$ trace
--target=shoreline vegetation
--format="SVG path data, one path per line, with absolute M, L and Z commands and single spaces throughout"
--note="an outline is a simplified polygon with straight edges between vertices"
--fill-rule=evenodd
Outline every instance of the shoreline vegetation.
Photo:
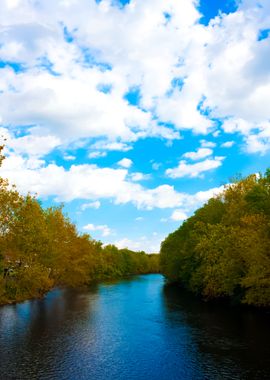
M 161 245 L 160 260 L 161 271 L 170 282 L 175 282 L 190 291 L 206 300 L 229 300 L 232 305 L 242 304 L 265 308 L 270 308 L 270 168 L 264 175 L 256 174 L 243 178 L 234 179 L 231 184 L 225 186 L 222 193 L 212 198 L 192 216 L 185 221 L 176 231 L 168 235 Z
M 38 200 L 30 195 L 23 196 L 4 179 L 0 177 L 0 305 L 9 304 L 42 297 L 49 291 L 56 287 L 78 287 L 101 281 L 118 279 L 130 275 L 162 273 L 170 283 L 176 282 L 182 287 L 208 300 L 230 300 L 231 304 L 243 304 L 259 307 L 270 307 L 270 168 L 264 175 L 258 174 L 236 179 L 229 185 L 225 186 L 222 193 L 212 198 L 192 216 L 162 242 L 160 254 L 147 254 L 143 251 L 135 252 L 128 249 L 119 249 L 113 245 L 103 246 L 102 242 L 92 239 L 89 234 L 80 234 L 75 226 L 63 212 L 63 206 L 43 208 Z M 2 153 L 4 146 L 0 146 L 0 166 L 5 157 Z
M 63 206 L 44 209 L 36 198 L 30 195 L 21 196 L 14 186 L 9 186 L 8 181 L 0 178 L 0 305 L 8 304 L 41 297 L 56 286 L 71 287 L 77 287 L 89 284 L 95 281 L 120 278 L 128 274 L 142 274 L 159 272 L 159 255 L 133 251 L 126 249 L 119 249 L 113 245 L 103 246 L 101 242 L 91 238 L 89 234 L 79 234 L 76 227 L 63 212 Z M 0 145 L 0 165 L 4 158 L 2 152 L 4 147 Z

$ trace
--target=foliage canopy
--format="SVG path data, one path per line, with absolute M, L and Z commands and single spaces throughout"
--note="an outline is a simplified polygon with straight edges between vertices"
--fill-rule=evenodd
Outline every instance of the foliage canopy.
M 119 249 L 113 245 L 103 246 L 101 242 L 93 240 L 88 234 L 80 234 L 67 216 L 63 214 L 62 207 L 52 207 L 43 209 L 37 199 L 29 195 L 25 196 L 20 195 L 14 186 L 10 187 L 7 181 L 0 177 L 0 304 L 41 296 L 55 285 L 74 286 L 84 285 L 94 281 L 109 278 L 115 278 L 130 274 L 150 273 L 159 271 L 159 256 L 155 254 L 149 255 L 144 252 L 134 252 L 127 249 Z M 3 146 L 0 146 L 0 165 L 4 158 L 2 154 Z
M 270 306 L 270 169 L 263 175 L 251 175 L 243 179 L 238 179 L 234 183 L 227 185 L 222 193 L 216 197 L 211 199 L 191 217 L 187 219 L 179 229 L 169 235 L 162 243 L 160 256 L 161 270 L 169 280 L 179 282 L 188 289 L 203 296 L 207 299 L 225 297 L 229 297 L 236 302 L 259 306 Z

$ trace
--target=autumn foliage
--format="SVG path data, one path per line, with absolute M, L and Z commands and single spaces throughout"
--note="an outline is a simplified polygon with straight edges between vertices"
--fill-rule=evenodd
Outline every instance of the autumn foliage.
M 270 169 L 263 175 L 252 175 L 243 179 L 239 179 L 228 185 L 220 195 L 211 199 L 191 217 L 185 221 L 179 229 L 169 235 L 162 244 L 161 251 L 161 270 L 170 280 L 180 282 L 185 288 L 202 295 L 205 299 L 222 298 L 230 298 L 233 302 L 259 306 L 270 306 Z
M 86 285 L 90 282 L 110 278 L 115 278 L 126 275 L 155 272 L 159 271 L 158 255 L 148 255 L 143 252 L 134 252 L 127 249 L 119 249 L 113 245 L 103 246 L 101 242 L 93 240 L 88 234 L 80 234 L 73 223 L 63 213 L 62 207 L 52 207 L 44 209 L 35 197 L 29 195 L 25 196 L 20 195 L 14 186 L 10 187 L 7 181 L 0 177 L 0 304 L 41 296 L 54 286 L 77 286 Z M 0 165 L 4 157 L 1 154 L 3 147 L 0 147 Z

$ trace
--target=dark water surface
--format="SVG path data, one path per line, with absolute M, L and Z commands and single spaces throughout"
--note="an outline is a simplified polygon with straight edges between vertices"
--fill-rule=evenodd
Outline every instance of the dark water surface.
M 0 378 L 5 380 L 12 379 L 50 379 L 133 380 L 216 379 L 248 379 L 255 380 L 270 379 L 270 335 L 269 314 L 244 309 L 232 309 L 219 305 L 210 305 L 199 301 L 176 287 L 164 286 L 164 278 L 160 275 L 146 275 L 132 278 L 109 284 L 103 284 L 84 290 L 53 290 L 42 300 L 29 301 L 22 304 L 0 307 Z

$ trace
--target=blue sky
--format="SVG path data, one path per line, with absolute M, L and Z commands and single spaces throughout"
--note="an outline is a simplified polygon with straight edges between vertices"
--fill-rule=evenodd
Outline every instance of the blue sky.
M 123 247 L 150 252 L 157 251 L 162 240 L 213 195 L 218 193 L 233 176 L 265 171 L 269 165 L 270 151 L 270 4 L 268 0 L 219 1 L 215 0 L 135 0 L 125 1 L 65 0 L 58 2 L 51 0 L 2 0 L 0 6 L 0 119 L 1 136 L 6 138 L 6 160 L 0 170 L 0 174 L 16 184 L 20 192 L 37 194 L 44 206 L 64 203 L 65 210 L 81 232 L 89 232 L 94 238 Z

